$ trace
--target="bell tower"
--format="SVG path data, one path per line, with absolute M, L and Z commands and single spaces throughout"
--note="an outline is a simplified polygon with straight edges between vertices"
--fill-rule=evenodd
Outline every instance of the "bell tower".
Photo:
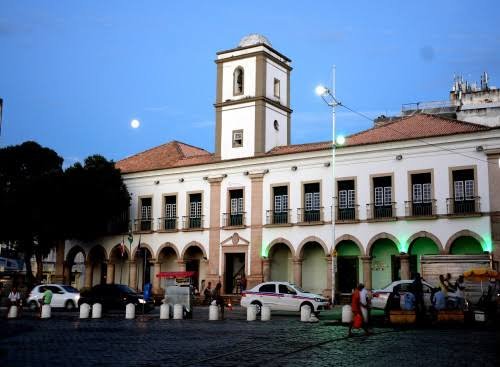
M 217 82 L 215 107 L 216 113 L 215 154 L 222 159 L 230 159 L 257 156 L 266 152 L 277 146 L 289 145 L 290 141 L 291 110 L 290 105 L 290 84 L 291 60 L 271 47 L 270 43 L 263 35 L 252 34 L 242 39 L 237 48 L 218 52 L 216 61 L 217 69 Z

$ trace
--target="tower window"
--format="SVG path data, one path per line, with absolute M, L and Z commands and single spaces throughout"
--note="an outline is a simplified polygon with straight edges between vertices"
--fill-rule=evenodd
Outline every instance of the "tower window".
M 233 95 L 239 95 L 243 94 L 244 82 L 244 72 L 242 67 L 237 67 L 234 72 L 233 77 Z
M 243 147 L 243 130 L 234 130 L 232 133 L 232 147 L 235 148 L 239 147 Z
M 276 120 L 274 120 L 274 129 L 277 131 L 279 131 L 279 122 Z
M 274 96 L 279 98 L 280 96 L 280 80 L 275 78 L 274 81 Z

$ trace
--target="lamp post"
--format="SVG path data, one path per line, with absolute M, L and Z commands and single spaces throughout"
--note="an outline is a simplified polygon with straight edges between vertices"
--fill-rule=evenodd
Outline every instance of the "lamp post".
M 335 203 L 334 201 L 336 184 L 335 179 L 335 163 L 336 145 L 335 122 L 335 108 L 342 104 L 335 98 L 335 83 L 336 69 L 334 65 L 332 68 L 332 90 L 322 85 L 318 85 L 315 89 L 316 94 L 321 97 L 326 104 L 331 107 L 332 113 L 332 162 L 331 166 L 332 178 L 332 219 L 331 217 L 332 225 L 332 288 L 331 292 L 332 306 L 335 302 L 335 277 L 337 265 L 336 262 L 336 252 L 334 251 L 335 245 Z M 342 145 L 345 141 L 345 137 L 339 137 L 339 144 Z

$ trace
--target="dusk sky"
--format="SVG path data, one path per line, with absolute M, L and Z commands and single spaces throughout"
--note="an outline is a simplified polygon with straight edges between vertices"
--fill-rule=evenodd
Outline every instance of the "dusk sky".
M 58 151 L 68 165 L 96 153 L 117 160 L 174 139 L 214 151 L 215 52 L 236 47 L 241 38 L 252 32 L 267 36 L 274 48 L 292 59 L 291 95 L 292 119 L 292 143 L 324 141 L 331 137 L 330 110 L 313 92 L 317 83 L 330 83 L 332 64 L 337 66 L 337 96 L 345 104 L 374 118 L 381 114 L 397 114 L 404 103 L 447 99 L 455 72 L 469 80 L 478 81 L 483 70 L 490 74 L 491 84 L 500 86 L 500 3 L 496 1 L 367 1 L 363 2 L 335 1 L 215 1 L 42 1 L 0 0 L 0 98 L 5 99 L 0 146 L 18 144 L 30 139 Z M 338 133 L 349 134 L 372 126 L 370 121 L 339 109 L 337 123 Z M 142 122 L 138 129 L 131 129 L 130 121 L 135 118 Z

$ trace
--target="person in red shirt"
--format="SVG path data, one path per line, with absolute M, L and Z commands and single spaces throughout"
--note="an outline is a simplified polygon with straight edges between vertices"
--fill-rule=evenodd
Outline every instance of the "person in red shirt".
M 354 291 L 352 295 L 352 301 L 351 305 L 352 313 L 352 319 L 349 328 L 348 337 L 352 336 L 352 329 L 354 325 L 355 318 L 361 318 L 361 327 L 365 332 L 366 335 L 369 335 L 370 333 L 363 319 L 361 308 L 360 293 L 360 292 L 364 287 L 364 285 L 360 283 Z

